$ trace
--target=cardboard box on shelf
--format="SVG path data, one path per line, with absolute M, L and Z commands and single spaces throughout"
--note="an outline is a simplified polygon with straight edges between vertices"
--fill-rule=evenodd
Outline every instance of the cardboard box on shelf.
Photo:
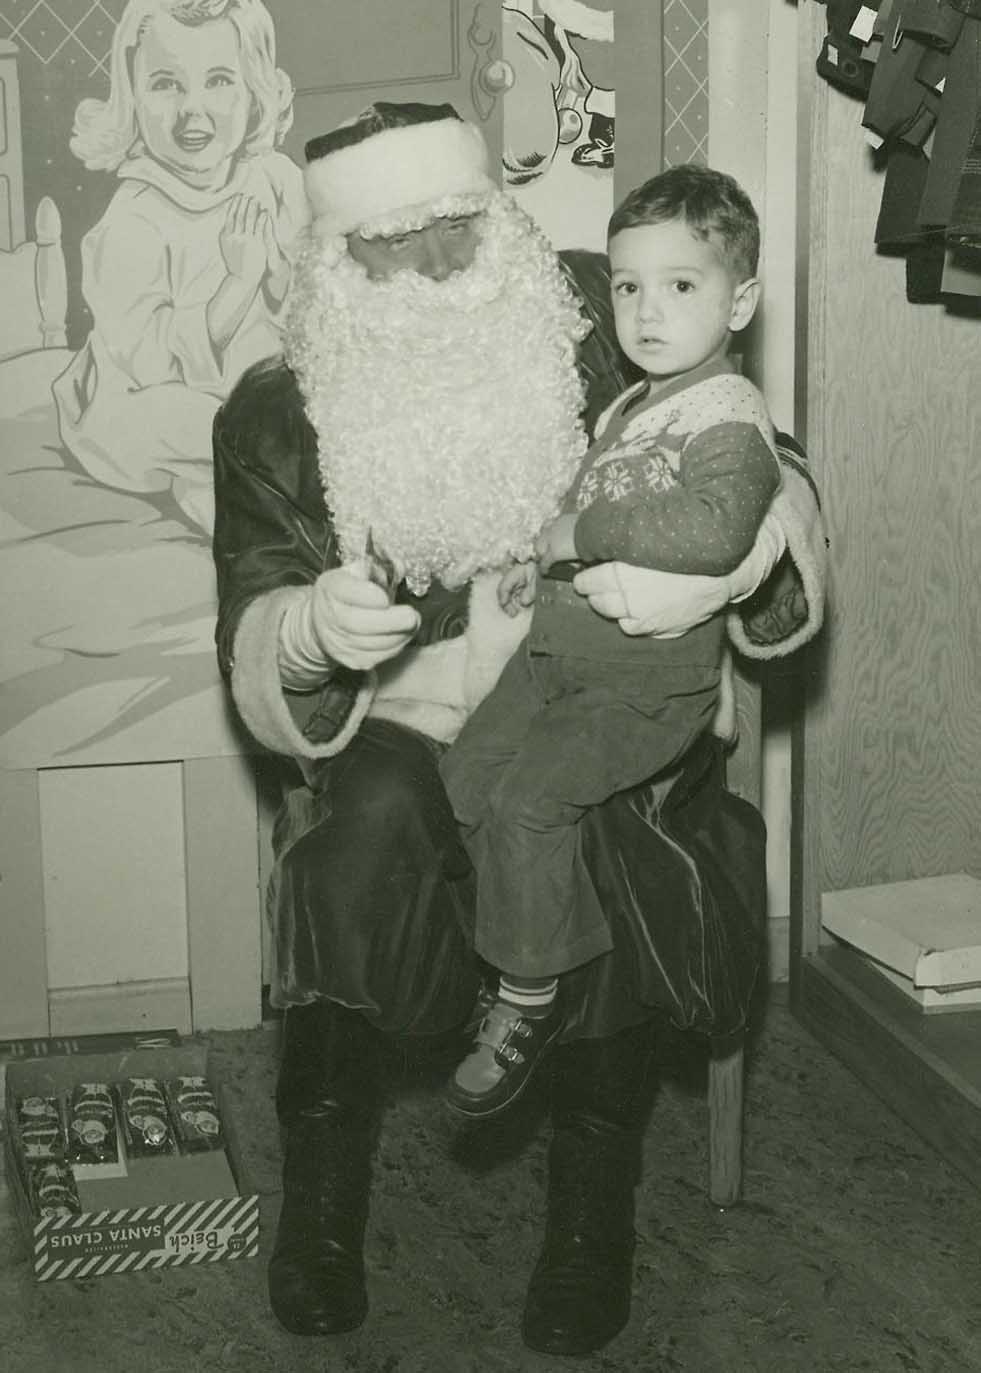
M 965 872 L 829 892 L 822 895 L 822 923 L 825 930 L 911 981 L 915 987 L 960 988 L 981 982 L 981 881 Z
M 206 1050 L 200 1045 L 182 1045 L 156 1049 L 125 1049 L 103 1054 L 79 1054 L 17 1060 L 7 1064 L 5 1151 L 8 1184 L 31 1253 L 34 1274 L 39 1281 L 108 1275 L 186 1264 L 254 1257 L 258 1254 L 259 1200 L 244 1176 L 234 1122 L 226 1095 L 211 1068 Z M 29 1097 L 66 1099 L 78 1083 L 120 1083 L 133 1077 L 164 1082 L 187 1076 L 202 1076 L 219 1104 L 224 1147 L 147 1156 L 124 1155 L 125 1176 L 108 1176 L 82 1166 L 74 1179 L 81 1211 L 77 1214 L 40 1216 L 31 1180 L 32 1166 L 20 1145 L 16 1103 Z
M 866 955 L 862 955 L 865 963 L 901 993 L 924 1014 L 940 1014 L 961 1011 L 981 1011 L 981 984 L 947 988 L 917 987 L 911 979 Z

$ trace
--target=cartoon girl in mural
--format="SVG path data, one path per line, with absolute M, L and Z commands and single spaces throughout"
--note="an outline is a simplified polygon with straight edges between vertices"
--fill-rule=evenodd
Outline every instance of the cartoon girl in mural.
M 505 113 L 504 178 L 509 187 L 522 187 L 548 174 L 560 144 L 575 144 L 570 158 L 573 165 L 608 170 L 614 162 L 615 99 L 613 73 L 614 0 L 507 0 L 502 9 L 503 56 L 512 76 Z
M 95 322 L 87 342 L 53 387 L 63 442 L 91 476 L 116 489 L 144 493 L 170 492 L 188 520 L 210 535 L 213 524 L 211 429 L 214 413 L 246 366 L 280 350 L 279 322 L 290 279 L 293 244 L 307 217 L 300 169 L 275 149 L 292 124 L 293 83 L 275 64 L 274 24 L 261 0 L 130 0 L 117 26 L 111 54 L 111 86 L 108 100 L 83 99 L 76 112 L 71 151 L 91 170 L 115 171 L 120 183 L 103 218 L 82 240 L 83 292 Z

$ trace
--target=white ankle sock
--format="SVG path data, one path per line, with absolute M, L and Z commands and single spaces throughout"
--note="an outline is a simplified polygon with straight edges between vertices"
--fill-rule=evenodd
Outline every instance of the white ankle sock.
M 512 981 L 502 974 L 499 983 L 499 997 L 509 1004 L 532 1013 L 537 1009 L 547 1008 L 555 999 L 558 985 L 557 977 L 533 986 Z

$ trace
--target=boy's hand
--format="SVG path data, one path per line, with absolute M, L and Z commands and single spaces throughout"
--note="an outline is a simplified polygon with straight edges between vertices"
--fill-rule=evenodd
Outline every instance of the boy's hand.
M 497 593 L 499 605 L 510 616 L 515 617 L 522 608 L 526 608 L 533 604 L 537 588 L 537 568 L 535 562 L 530 561 L 522 563 L 516 563 L 503 574 L 498 585 Z
M 553 563 L 562 561 L 575 560 L 578 556 L 574 536 L 578 516 L 574 514 L 565 514 L 557 517 L 545 525 L 535 541 L 535 552 L 541 571 L 546 573 Z

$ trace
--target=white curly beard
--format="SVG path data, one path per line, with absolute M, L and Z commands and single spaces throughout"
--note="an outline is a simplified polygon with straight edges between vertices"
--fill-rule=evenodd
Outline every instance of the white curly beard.
M 364 269 L 334 242 L 309 244 L 298 268 L 287 335 L 287 359 L 296 374 L 319 442 L 322 481 L 345 562 L 363 557 L 369 528 L 376 544 L 403 570 L 410 589 L 422 595 L 434 578 L 451 587 L 464 584 L 479 570 L 530 556 L 536 532 L 556 513 L 587 444 L 579 415 L 584 399 L 575 366 L 576 346 L 588 330 L 551 248 L 533 222 L 503 194 L 490 197 L 474 264 L 439 283 L 406 270 L 386 280 L 369 280 Z

